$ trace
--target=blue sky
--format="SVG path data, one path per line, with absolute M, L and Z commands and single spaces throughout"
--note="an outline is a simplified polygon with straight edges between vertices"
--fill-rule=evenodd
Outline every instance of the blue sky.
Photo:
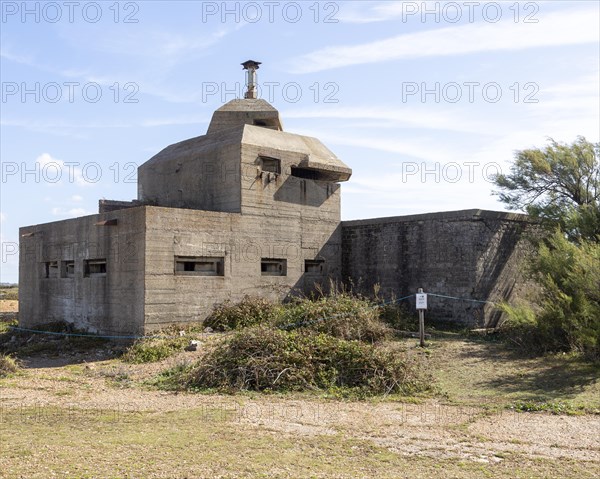
M 598 142 L 600 129 L 600 10 L 598 1 L 482 2 L 159 2 L 1 2 L 1 55 L 0 152 L 2 163 L 0 218 L 2 250 L 0 282 L 18 280 L 18 227 L 96 213 L 98 198 L 131 200 L 137 196 L 135 168 L 167 145 L 205 133 L 212 112 L 222 104 L 242 94 L 244 79 L 240 63 L 250 58 L 263 62 L 257 74 L 262 96 L 279 109 L 286 131 L 318 137 L 354 170 L 353 178 L 342 186 L 342 217 L 351 219 L 469 208 L 504 209 L 492 194 L 492 174 L 507 170 L 515 150 L 544 145 L 547 137 L 570 143 L 578 134 Z

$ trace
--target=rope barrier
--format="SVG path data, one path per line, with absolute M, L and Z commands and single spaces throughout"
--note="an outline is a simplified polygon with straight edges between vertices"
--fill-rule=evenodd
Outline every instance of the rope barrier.
M 180 336 L 164 336 L 160 335 L 150 336 L 124 335 L 101 335 L 80 333 L 58 332 L 46 331 L 19 327 L 17 326 L 9 326 L 10 330 L 29 332 L 36 334 L 43 334 L 76 337 L 87 337 L 101 339 L 131 339 L 135 340 L 142 339 L 172 339 Z M 318 318 L 314 320 L 292 323 L 279 327 L 280 329 L 287 330 L 296 327 L 313 324 L 339 317 L 347 316 L 349 313 L 341 313 L 326 317 Z M 489 301 L 471 299 L 433 293 L 425 293 L 430 296 L 448 299 L 471 302 L 489 304 L 495 305 L 496 303 Z M 410 295 L 400 298 L 384 302 L 373 306 L 368 309 L 373 309 L 397 303 L 415 296 L 415 293 Z
M 496 305 L 496 303 L 491 301 L 479 300 L 472 299 L 466 298 L 455 297 L 453 296 L 443 295 L 432 293 L 427 293 L 429 297 L 430 296 L 463 301 L 479 303 L 484 303 Z
M 88 337 L 100 339 L 165 339 L 172 338 L 174 337 L 162 336 L 128 336 L 106 335 L 102 335 L 79 333 L 57 332 L 38 330 L 13 326 L 7 327 L 12 330 L 28 332 L 38 334 L 57 335 L 61 336 L 80 337 Z

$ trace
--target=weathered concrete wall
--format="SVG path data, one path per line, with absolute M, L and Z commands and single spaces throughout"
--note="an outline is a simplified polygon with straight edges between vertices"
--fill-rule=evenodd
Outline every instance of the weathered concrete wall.
M 138 168 L 138 200 L 145 204 L 177 208 L 186 208 L 213 211 L 240 212 L 241 193 L 240 188 L 240 155 L 243 126 L 236 128 L 187 140 L 167 147 Z
M 131 208 L 142 205 L 142 203 L 136 200 L 127 201 L 115 200 L 100 199 L 98 202 L 98 213 L 106 213 L 122 209 Z
M 56 321 L 66 321 L 84 329 L 105 334 L 125 334 L 138 333 L 143 330 L 144 243 L 145 211 L 142 207 L 20 228 L 20 261 L 19 324 L 25 328 Z M 85 277 L 85 260 L 106 259 L 106 273 Z M 57 266 L 46 278 L 46 263 L 55 262 Z M 73 261 L 73 274 L 67 273 L 66 266 Z M 96 224 L 108 221 L 104 226 Z
M 520 273 L 520 266 L 529 246 L 524 234 L 532 224 L 526 215 L 476 210 L 462 211 L 342 222 L 342 273 L 344 281 L 352 283 L 355 290 L 368 294 L 373 292 L 374 285 L 379 284 L 385 297 L 401 297 L 415 293 L 420 286 L 427 292 L 485 301 L 500 301 L 518 294 L 525 286 Z M 431 297 L 428 317 L 461 322 L 474 326 L 495 325 L 500 319 L 500 314 L 492 305 Z
M 335 169 L 340 168 L 352 172 L 316 139 L 247 125 L 244 130 L 241 159 L 242 183 L 241 211 L 244 215 L 273 216 L 280 216 L 311 221 L 311 230 L 318 232 L 323 222 L 324 235 L 331 232 L 331 223 L 340 223 L 340 185 L 333 181 L 321 181 L 296 177 L 292 175 L 292 167 L 308 163 L 307 158 L 323 168 Z M 281 173 L 276 175 L 260 172 L 260 156 L 279 159 Z
M 310 289 L 315 282 L 327 284 L 329 277 L 340 277 L 340 260 L 341 230 L 338 223 L 330 223 L 319 231 L 310 228 L 298 215 L 287 217 L 281 215 L 259 216 L 154 207 L 147 207 L 146 221 L 145 314 L 146 331 L 151 331 L 172 323 L 200 321 L 210 314 L 214 305 L 228 299 L 239 301 L 246 295 L 256 295 L 273 299 L 282 299 L 301 290 Z M 175 274 L 175 256 L 186 257 L 224 257 L 224 276 L 188 276 Z M 287 259 L 287 274 L 283 276 L 264 276 L 261 272 L 261 258 Z M 304 273 L 304 260 L 318 258 L 324 260 L 321 273 Z

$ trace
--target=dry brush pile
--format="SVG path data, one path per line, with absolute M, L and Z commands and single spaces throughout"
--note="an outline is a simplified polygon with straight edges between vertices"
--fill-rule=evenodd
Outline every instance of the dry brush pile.
M 315 299 L 298 299 L 286 304 L 277 304 L 261 299 L 247 297 L 237 305 L 228 303 L 218 306 L 205 324 L 218 331 L 235 331 L 193 365 L 164 372 L 170 386 L 189 390 L 252 391 L 301 391 L 312 390 L 356 394 L 363 396 L 394 393 L 413 394 L 429 390 L 430 382 L 422 366 L 422 356 L 413 352 L 400 351 L 387 347 L 384 341 L 392 337 L 395 331 L 380 319 L 380 310 L 369 301 L 346 293 L 335 293 Z

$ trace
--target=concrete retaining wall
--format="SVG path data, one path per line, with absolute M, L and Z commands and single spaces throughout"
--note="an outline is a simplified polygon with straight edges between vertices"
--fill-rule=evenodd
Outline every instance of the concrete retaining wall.
M 461 211 L 342 222 L 342 275 L 345 282 L 352 284 L 354 289 L 366 294 L 372 293 L 376 283 L 386 298 L 401 297 L 415 293 L 420 286 L 427 292 L 469 299 L 497 302 L 517 295 L 526 287 L 519 268 L 530 245 L 524 236 L 532 224 L 526 215 L 476 210 Z M 500 312 L 489 304 L 430 297 L 430 309 L 426 316 L 442 320 L 458 321 L 473 326 L 494 326 L 501 318 Z

